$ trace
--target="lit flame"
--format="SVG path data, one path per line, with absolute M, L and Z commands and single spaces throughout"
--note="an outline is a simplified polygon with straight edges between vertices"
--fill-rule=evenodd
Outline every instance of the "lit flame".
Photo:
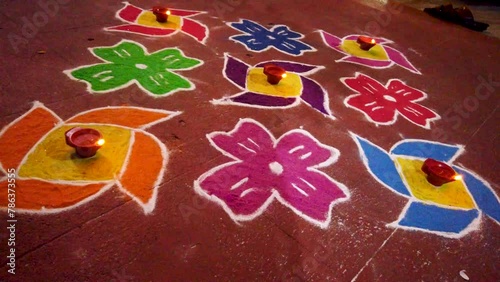
M 100 139 L 97 141 L 97 145 L 102 146 L 105 142 L 105 140 L 104 139 Z
M 171 14 L 170 10 L 167 10 L 166 13 L 166 15 L 170 15 Z
M 453 177 L 453 178 L 455 181 L 462 180 L 463 177 L 460 175 L 458 174 Z
M 286 78 L 287 76 L 287 74 L 285 72 L 283 75 L 282 73 L 282 78 Z
M 372 39 L 371 42 L 371 44 L 375 44 L 376 43 L 375 39 Z

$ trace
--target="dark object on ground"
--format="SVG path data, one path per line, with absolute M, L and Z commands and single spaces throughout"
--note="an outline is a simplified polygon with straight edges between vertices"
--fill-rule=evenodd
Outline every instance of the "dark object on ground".
M 423 11 L 437 18 L 459 24 L 470 29 L 481 32 L 485 30 L 489 27 L 489 24 L 484 23 L 475 21 L 471 11 L 466 7 L 464 6 L 460 8 L 453 8 L 452 4 L 448 4 L 432 8 L 425 8 Z

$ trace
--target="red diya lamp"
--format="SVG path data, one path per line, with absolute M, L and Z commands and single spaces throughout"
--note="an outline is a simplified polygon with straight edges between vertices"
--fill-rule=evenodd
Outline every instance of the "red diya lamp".
M 443 162 L 438 161 L 433 159 L 426 159 L 422 167 L 422 171 L 427 174 L 427 178 L 428 182 L 435 186 L 440 186 L 446 183 L 462 179 L 461 175 L 457 174 L 450 166 Z
M 357 38 L 357 42 L 360 46 L 360 49 L 367 51 L 369 50 L 376 45 L 376 43 L 375 39 L 368 37 L 364 36 L 360 36 Z
M 95 129 L 89 128 L 85 128 L 75 127 L 65 132 L 65 136 L 66 144 L 70 146 L 75 148 L 77 155 L 82 158 L 87 158 L 91 157 L 95 155 L 97 151 L 105 142 L 101 133 Z
M 156 16 L 156 20 L 161 23 L 166 22 L 167 22 L 168 18 L 168 17 L 171 13 L 169 9 L 159 6 L 154 6 L 152 10 L 153 14 Z
M 279 83 L 281 79 L 285 78 L 287 75 L 285 69 L 276 65 L 272 64 L 266 64 L 263 71 L 267 78 L 268 83 L 274 85 Z

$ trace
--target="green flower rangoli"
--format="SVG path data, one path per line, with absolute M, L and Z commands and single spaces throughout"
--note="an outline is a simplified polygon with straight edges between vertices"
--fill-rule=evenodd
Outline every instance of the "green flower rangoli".
M 149 54 L 146 48 L 140 44 L 129 40 L 123 40 L 115 46 L 107 47 L 99 47 L 91 49 L 92 54 L 105 62 L 103 63 L 82 66 L 74 69 L 63 71 L 69 76 L 74 79 L 87 83 L 89 92 L 98 93 L 104 93 L 127 87 L 132 84 L 136 84 L 150 95 L 157 96 L 168 95 L 180 90 L 192 90 L 196 88 L 191 82 L 182 76 L 173 72 L 175 70 L 179 71 L 192 69 L 203 64 L 203 61 L 184 56 L 183 52 L 177 48 L 168 48 Z

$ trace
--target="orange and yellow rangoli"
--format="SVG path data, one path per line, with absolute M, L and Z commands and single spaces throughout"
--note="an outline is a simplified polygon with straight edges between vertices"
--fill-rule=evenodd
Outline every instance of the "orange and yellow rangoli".
M 167 149 L 156 137 L 144 130 L 150 126 L 176 116 L 179 112 L 133 107 L 115 107 L 99 108 L 81 113 L 63 122 L 58 116 L 39 102 L 35 102 L 34 106 L 25 114 L 0 131 L 0 168 L 4 173 L 9 169 L 15 168 L 17 173 L 16 186 L 16 208 L 21 211 L 32 212 L 55 212 L 75 207 L 93 199 L 111 187 L 116 186 L 141 206 L 146 214 L 151 212 L 155 206 L 158 186 L 163 177 L 168 159 Z M 96 129 L 102 134 L 106 141 L 105 145 L 92 158 L 80 158 L 74 153 L 74 149 L 65 143 L 64 132 L 76 126 Z M 0 195 L 0 207 L 7 207 L 7 190 L 1 190 Z M 1 185 L 7 186 L 7 179 L 0 179 Z

